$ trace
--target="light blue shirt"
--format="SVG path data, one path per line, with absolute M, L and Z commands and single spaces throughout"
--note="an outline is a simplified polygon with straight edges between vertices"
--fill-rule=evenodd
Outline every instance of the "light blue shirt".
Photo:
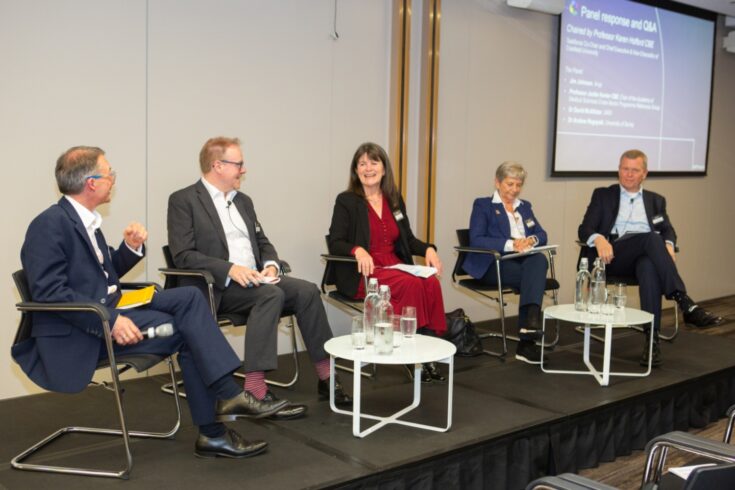
M 647 233 L 651 231 L 643 202 L 642 187 L 635 193 L 631 193 L 627 191 L 621 186 L 619 210 L 612 233 L 622 236 L 628 233 Z

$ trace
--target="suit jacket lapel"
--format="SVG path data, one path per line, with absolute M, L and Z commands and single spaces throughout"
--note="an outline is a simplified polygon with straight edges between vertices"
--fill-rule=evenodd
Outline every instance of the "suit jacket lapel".
M 98 259 L 95 249 L 90 240 L 89 235 L 81 220 L 77 212 L 64 196 L 62 197 L 58 203 L 58 204 L 67 214 L 74 224 L 75 231 L 79 234 L 81 239 L 86 243 L 89 252 L 94 263 L 98 265 L 101 271 L 104 275 L 104 270 Z M 109 254 L 109 250 L 101 250 L 103 255 L 103 260 L 107 260 L 105 254 Z
M 238 191 L 233 199 L 233 203 L 246 225 L 253 252 L 258 268 L 260 268 L 261 264 L 260 253 L 257 240 L 257 233 L 255 219 L 249 215 L 245 206 L 245 199 L 241 198 L 241 193 Z
M 653 196 L 652 194 L 644 190 L 642 194 L 644 206 L 647 218 L 651 231 L 655 230 L 653 225 L 652 219 L 655 215 Z
M 227 253 L 229 253 L 227 242 L 223 227 L 218 213 L 214 205 L 213 201 L 206 188 L 200 181 L 197 181 L 196 186 L 197 196 L 205 211 L 209 216 L 211 221 L 214 225 L 217 232 L 217 235 L 222 243 Z
M 502 235 L 508 239 L 512 238 L 511 237 L 510 223 L 508 215 L 502 202 L 500 203 L 492 203 L 495 215 L 495 219 L 497 219 Z
M 610 200 L 609 207 L 612 211 L 611 215 L 609 217 L 609 222 L 604 233 L 609 237 L 610 234 L 615 226 L 619 210 L 621 197 L 620 190 L 621 189 L 619 183 L 609 187 L 610 192 L 608 194 Z

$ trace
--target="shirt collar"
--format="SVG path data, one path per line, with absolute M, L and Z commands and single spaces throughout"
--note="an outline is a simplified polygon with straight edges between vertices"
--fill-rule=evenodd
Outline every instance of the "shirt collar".
M 202 176 L 201 180 L 214 202 L 221 196 L 225 202 L 232 201 L 237 191 L 233 190 L 225 194 L 210 183 Z
M 63 196 L 69 201 L 81 219 L 85 229 L 93 231 L 101 227 L 102 217 L 98 211 L 91 211 L 73 198 L 67 195 Z
M 502 201 L 497 190 L 493 193 L 492 202 L 495 204 L 502 204 Z M 514 210 L 518 208 L 519 206 L 523 204 L 523 203 L 520 199 L 516 198 L 513 203 L 513 208 Z
M 620 187 L 621 197 L 631 198 L 629 199 L 637 198 L 638 196 L 642 196 L 643 186 L 641 185 L 638 191 L 634 193 L 628 192 L 621 184 Z

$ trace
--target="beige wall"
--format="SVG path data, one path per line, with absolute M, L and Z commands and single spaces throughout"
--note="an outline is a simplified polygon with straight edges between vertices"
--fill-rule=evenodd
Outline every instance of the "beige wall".
M 150 232 L 148 257 L 127 279 L 163 281 L 156 269 L 164 265 L 160 249 L 166 241 L 166 207 L 168 194 L 198 179 L 198 152 L 206 138 L 221 134 L 241 137 L 249 172 L 242 189 L 253 197 L 259 217 L 271 239 L 299 277 L 319 282 L 323 267 L 317 255 L 322 252 L 335 195 L 346 186 L 349 161 L 355 148 L 366 138 L 386 143 L 387 131 L 390 5 L 388 1 L 360 0 L 338 2 L 338 42 L 331 38 L 334 1 L 265 1 L 93 0 L 33 0 L 21 2 L 0 0 L 0 141 L 5 157 L 7 181 L 2 197 L 2 227 L 6 236 L 0 267 L 0 317 L 6 333 L 0 339 L 0 399 L 37 391 L 8 355 L 18 316 L 13 305 L 18 299 L 9 274 L 20 267 L 19 251 L 29 220 L 59 198 L 53 178 L 53 165 L 60 152 L 75 144 L 101 145 L 119 176 L 113 202 L 101 210 L 105 218 L 103 228 L 109 241 L 116 244 L 127 221 L 134 219 L 146 224 Z M 243 351 L 243 332 L 241 328 L 227 334 L 238 353 Z M 282 349 L 288 345 L 286 335 L 279 336 Z
M 6 236 L 0 263 L 0 317 L 6 333 L 0 339 L 0 399 L 37 391 L 7 355 L 18 316 L 12 304 L 18 299 L 9 275 L 20 266 L 19 251 L 28 222 L 58 197 L 52 175 L 53 162 L 61 151 L 74 144 L 102 145 L 119 174 L 114 202 L 104 208 L 104 230 L 111 242 L 131 218 L 144 222 L 150 230 L 149 257 L 128 277 L 161 281 L 156 270 L 164 264 L 159 250 L 166 240 L 165 213 L 168 194 L 198 179 L 197 154 L 205 138 L 217 134 L 241 136 L 249 173 L 243 189 L 253 197 L 268 235 L 299 276 L 318 283 L 323 267 L 320 260 L 335 194 L 345 187 L 348 161 L 357 145 L 366 139 L 386 144 L 387 126 L 390 6 L 388 0 L 341 0 L 338 4 L 339 42 L 331 39 L 333 0 L 260 2 L 235 0 L 194 1 L 0 0 L 0 142 L 5 156 L 7 181 L 2 197 L 2 227 Z M 448 269 L 453 265 L 454 229 L 467 225 L 473 197 L 489 194 L 492 171 L 505 158 L 525 163 L 532 174 L 524 190 L 554 242 L 562 246 L 559 264 L 563 300 L 570 300 L 577 226 L 592 189 L 607 180 L 549 179 L 557 18 L 508 8 L 501 2 L 446 0 L 442 8 L 436 241 Z M 722 227 L 732 203 L 735 97 L 729 90 L 735 77 L 735 57 L 718 50 L 708 178 L 652 179 L 647 186 L 668 196 L 671 215 L 681 237 L 681 268 L 695 297 L 710 298 L 735 293 L 732 278 L 735 267 L 721 244 L 735 243 L 732 227 Z M 447 309 L 464 306 L 476 320 L 497 316 L 465 294 L 453 290 L 448 270 L 443 278 Z M 329 309 L 334 329 L 345 332 L 346 317 Z M 242 332 L 230 332 L 232 345 L 242 351 Z
M 561 245 L 556 271 L 561 283 L 561 301 L 570 302 L 573 297 L 573 280 L 578 249 L 575 243 L 578 227 L 594 188 L 615 182 L 611 179 L 549 178 L 551 164 L 558 17 L 509 7 L 502 2 L 457 0 L 442 2 L 441 51 L 439 107 L 436 241 L 444 261 L 450 267 L 454 265 L 455 228 L 468 227 L 472 204 L 475 197 L 491 195 L 495 168 L 504 160 L 518 160 L 530 171 L 522 196 L 533 204 L 536 215 L 548 233 L 550 242 Z M 735 293 L 735 262 L 730 257 L 730 244 L 735 242 L 732 213 L 735 202 L 732 186 L 735 181 L 735 95 L 732 90 L 735 73 L 735 56 L 720 49 L 723 27 L 720 18 L 717 39 L 708 176 L 703 178 L 650 178 L 645 184 L 646 188 L 667 196 L 669 214 L 677 230 L 681 251 L 677 264 L 694 299 L 714 298 Z M 443 280 L 447 309 L 463 306 L 474 320 L 497 318 L 497 310 L 486 306 L 463 291 L 454 288 L 447 273 Z M 517 311 L 517 303 L 512 303 L 509 312 Z

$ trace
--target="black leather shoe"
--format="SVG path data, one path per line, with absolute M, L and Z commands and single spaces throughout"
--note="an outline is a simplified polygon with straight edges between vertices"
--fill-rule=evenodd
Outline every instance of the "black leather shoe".
M 541 364 L 542 350 L 534 341 L 522 339 L 517 346 L 515 358 L 518 360 L 531 364 Z
M 249 441 L 245 439 L 237 432 L 227 427 L 226 432 L 223 436 L 216 438 L 210 438 L 200 434 L 195 444 L 195 456 L 203 458 L 228 457 L 231 458 L 243 458 L 256 455 L 264 451 L 267 446 L 267 442 L 258 440 L 254 441 Z
M 274 414 L 267 417 L 272 420 L 288 420 L 304 417 L 308 408 L 304 405 L 298 404 L 291 404 L 290 401 L 287 406 Z M 262 401 L 273 402 L 279 400 L 274 393 L 269 390 L 267 390 L 266 394 Z
M 651 367 L 659 367 L 663 363 L 661 355 L 660 344 L 659 339 L 657 334 L 653 340 Z M 648 366 L 649 346 L 649 338 L 647 335 L 644 347 L 643 354 L 639 362 L 643 366 Z
M 437 366 L 435 362 L 431 362 L 422 364 L 421 381 L 424 383 L 429 383 L 436 382 L 441 383 L 446 382 L 446 378 L 442 375 Z
M 340 382 L 339 378 L 335 376 L 335 405 L 340 406 L 352 406 L 352 398 L 346 394 Z M 330 380 L 328 377 L 327 379 L 318 381 L 317 389 L 320 400 L 329 400 L 329 390 Z
M 719 325 L 723 321 L 722 317 L 717 316 L 697 306 L 693 309 L 684 313 L 684 321 L 688 324 L 698 328 L 704 328 Z
M 218 422 L 227 421 L 232 421 L 238 418 L 261 418 L 270 416 L 287 406 L 288 402 L 284 400 L 269 401 L 259 400 L 245 390 L 239 395 L 229 400 L 218 400 L 216 406 L 216 419 Z

